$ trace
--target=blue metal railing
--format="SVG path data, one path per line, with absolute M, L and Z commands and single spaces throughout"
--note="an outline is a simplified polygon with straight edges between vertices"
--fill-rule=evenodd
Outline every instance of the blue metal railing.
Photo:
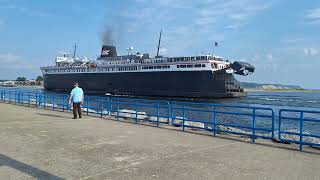
M 117 117 L 117 121 L 120 118 L 129 118 L 134 119 L 137 124 L 138 121 L 155 122 L 156 122 L 158 127 L 160 123 L 161 124 L 169 124 L 170 120 L 170 106 L 168 101 L 154 100 L 150 100 L 131 98 L 115 98 L 109 97 L 108 101 L 109 105 L 109 109 L 110 115 L 113 115 Z
M 222 133 L 238 135 L 251 138 L 253 144 L 257 138 L 269 139 L 273 140 L 278 138 L 280 142 L 286 142 L 295 143 L 300 145 L 300 150 L 302 150 L 304 145 L 316 146 L 320 146 L 320 134 L 320 111 L 308 111 L 281 109 L 279 112 L 278 126 L 278 134 L 275 128 L 275 114 L 273 109 L 243 105 L 230 105 L 188 102 L 171 102 L 160 100 L 152 100 L 133 98 L 103 97 L 102 96 L 85 96 L 85 101 L 82 107 L 84 112 L 88 115 L 103 117 L 107 115 L 115 117 L 116 120 L 123 121 L 133 120 L 134 123 L 145 122 L 155 124 L 158 128 L 161 124 L 165 124 L 179 127 L 184 131 L 191 129 L 201 129 L 210 132 L 215 136 Z M 65 94 L 25 91 L 0 90 L 0 102 L 53 110 L 56 111 L 70 111 L 72 107 L 68 103 L 69 96 Z M 292 123 L 285 122 L 289 120 L 294 121 L 293 125 L 298 127 L 298 131 L 292 131 Z M 309 132 L 310 127 L 317 124 L 319 127 Z M 287 116 L 288 113 L 298 113 L 300 116 Z M 295 140 L 282 135 L 287 135 L 296 136 Z M 314 116 L 310 118 L 310 114 L 319 114 L 319 119 Z M 316 139 L 311 142 L 307 137 Z M 285 128 L 289 123 L 291 128 Z M 314 123 L 309 126 L 308 123 Z
M 193 103 L 175 102 L 171 104 L 172 114 L 172 119 L 173 125 L 177 125 L 176 120 L 182 122 L 178 125 L 182 126 L 182 130 L 184 131 L 185 127 L 189 127 L 194 128 L 195 127 L 185 122 L 194 122 L 201 123 L 196 128 L 205 129 L 206 130 L 213 131 L 215 137 L 217 133 L 222 133 L 233 134 L 251 137 L 253 144 L 256 138 L 274 139 L 274 113 L 272 109 L 268 108 L 254 107 L 249 106 L 229 105 L 213 104 L 197 103 Z M 205 114 L 208 116 L 201 118 L 195 118 L 187 114 L 194 112 L 198 114 Z M 268 121 L 269 122 L 267 127 L 257 127 L 257 121 L 264 121 L 262 122 Z M 237 119 L 236 121 L 227 121 L 231 119 L 223 119 L 223 115 L 229 115 L 228 118 L 232 118 L 232 115 L 235 115 Z M 256 131 L 260 131 L 267 132 L 267 134 L 256 134 Z M 177 111 L 180 111 L 181 116 L 175 117 Z M 257 113 L 258 110 L 263 112 L 265 114 Z M 236 132 L 235 130 L 229 128 L 238 128 Z M 185 106 L 197 106 L 195 107 L 187 107 Z M 240 109 L 244 112 L 236 112 L 240 110 Z M 237 118 L 241 115 L 241 119 Z M 198 107 L 203 107 L 201 109 Z
M 320 147 L 320 141 L 311 141 L 306 139 L 305 137 L 309 137 L 314 138 L 319 140 L 320 138 L 320 134 L 315 132 L 311 134 L 305 131 L 305 127 L 309 124 L 306 123 L 312 123 L 308 126 L 313 126 L 313 130 L 314 129 L 320 130 L 315 127 L 316 126 L 320 127 L 320 119 L 313 117 L 309 117 L 305 116 L 306 114 L 310 115 L 316 115 L 318 118 L 320 114 L 320 111 L 313 111 L 299 110 L 285 109 L 281 109 L 279 112 L 279 121 L 278 132 L 279 140 L 283 142 L 286 142 L 299 144 L 299 149 L 302 150 L 304 145 L 307 145 Z M 292 122 L 291 125 L 293 124 L 297 126 L 297 128 L 295 131 L 284 129 L 285 127 L 284 122 L 289 120 Z M 291 136 L 293 138 L 284 137 L 282 136 L 286 134 Z

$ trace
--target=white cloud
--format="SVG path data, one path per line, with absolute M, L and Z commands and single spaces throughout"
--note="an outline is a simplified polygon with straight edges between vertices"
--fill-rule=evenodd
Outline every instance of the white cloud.
M 268 9 L 274 4 L 274 0 L 269 1 L 267 2 L 263 0 L 205 0 L 201 1 L 187 0 L 182 1 L 180 0 L 132 0 L 133 6 L 128 5 L 128 9 L 125 11 L 120 11 L 121 16 L 125 22 L 126 30 L 131 33 L 140 32 L 150 32 L 155 33 L 163 27 L 164 33 L 163 43 L 165 47 L 170 47 L 170 51 L 176 54 L 189 53 L 185 51 L 191 49 L 195 52 L 188 52 L 194 54 L 197 50 L 193 50 L 195 46 L 202 46 L 207 43 L 209 48 L 211 40 L 211 42 L 224 40 L 225 29 L 229 29 L 232 30 L 244 27 L 250 24 L 251 20 L 257 16 L 260 13 Z M 119 11 L 116 9 L 114 13 Z M 205 47 L 201 47 L 200 48 L 205 49 Z
M 305 55 L 310 56 L 315 56 L 319 54 L 320 52 L 320 50 L 315 48 L 304 48 L 303 51 Z
M 308 19 L 307 23 L 310 25 L 320 25 L 320 8 L 314 8 L 316 9 L 312 9 L 308 10 L 306 17 L 307 21 Z
M 8 53 L 4 53 L 0 54 L 0 62 L 1 66 L 0 69 L 6 69 L 23 70 L 28 70 L 33 69 L 31 70 L 39 69 L 39 65 L 37 65 L 37 63 L 30 61 L 27 64 L 25 60 L 22 58 L 23 57 L 10 52 Z
M 187 20 L 188 24 L 183 24 L 197 27 L 197 26 L 206 27 L 210 26 L 212 27 L 217 24 L 222 24 L 222 25 L 233 29 L 241 27 L 247 24 L 249 20 L 255 16 L 260 12 L 270 8 L 273 4 L 272 1 L 267 2 L 260 0 L 214 0 L 198 1 L 187 0 L 183 1 L 179 0 L 152 0 L 148 1 L 142 0 L 133 0 L 135 6 L 128 10 L 122 12 L 123 17 L 133 20 L 132 23 L 138 24 L 142 24 L 146 21 L 151 22 L 160 22 L 163 24 L 176 19 L 182 19 Z
M 43 12 L 39 10 L 32 9 L 20 6 L 10 5 L 8 6 L 4 6 L 0 7 L 1 10 L 1 8 L 4 9 L 10 9 L 16 12 L 24 14 L 30 16 L 34 16 L 41 17 L 50 16 L 50 14 L 49 13 Z
M 270 53 L 257 53 L 252 57 L 248 59 L 249 63 L 250 61 L 254 67 L 255 66 L 258 72 L 266 73 L 277 72 L 279 66 L 278 61 L 277 63 L 278 58 L 274 57 L 274 55 Z M 247 61 L 247 60 L 243 60 L 246 61 Z
M 12 64 L 16 63 L 20 58 L 21 60 L 20 56 L 18 56 L 12 53 L 6 53 L 4 54 L 0 54 L 0 63 L 3 64 Z
M 273 60 L 273 55 L 270 53 L 269 53 L 265 55 L 268 61 L 269 59 L 269 61 Z
M 249 61 L 254 62 L 264 62 L 262 63 L 275 62 L 277 60 L 272 53 L 259 53 L 255 54 L 252 58 L 250 58 L 251 60 Z
M 159 50 L 159 54 L 162 55 L 166 55 L 168 51 L 168 49 L 166 48 L 160 48 Z
M 312 9 L 308 11 L 308 13 L 306 17 L 310 19 L 320 19 L 320 8 L 315 8 L 317 9 Z
M 229 29 L 236 29 L 248 24 L 249 20 L 255 16 L 260 12 L 269 8 L 272 6 L 272 2 L 265 2 L 258 0 L 237 0 L 221 1 L 209 1 L 203 8 L 198 11 L 199 16 L 197 20 L 201 22 L 204 18 L 206 23 L 208 24 L 202 23 L 205 27 L 206 25 L 216 23 L 226 23 L 225 27 Z
M 301 38 L 297 37 L 299 38 L 291 38 L 283 40 L 283 42 L 291 44 L 296 43 L 302 42 L 306 40 L 305 38 Z

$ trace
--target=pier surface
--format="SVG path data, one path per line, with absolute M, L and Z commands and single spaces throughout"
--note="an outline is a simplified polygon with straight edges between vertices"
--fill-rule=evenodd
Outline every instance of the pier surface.
M 106 118 L 91 117 L 85 116 L 80 120 L 71 120 L 72 114 L 32 108 L 0 103 L 0 179 L 127 179 L 179 179 L 183 180 L 194 179 L 217 179 L 221 180 L 243 179 L 247 180 L 268 179 L 298 180 L 303 179 L 320 179 L 320 154 L 301 152 L 267 144 L 261 145 L 220 137 L 215 137 L 193 133 L 186 133 L 165 128 L 159 128 L 136 124 L 113 121 Z

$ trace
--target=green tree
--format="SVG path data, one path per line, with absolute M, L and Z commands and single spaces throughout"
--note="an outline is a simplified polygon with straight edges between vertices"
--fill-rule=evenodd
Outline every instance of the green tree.
M 25 81 L 28 80 L 24 77 L 19 77 L 15 80 L 18 81 Z
M 41 76 L 37 76 L 36 81 L 38 82 L 43 81 L 43 77 Z
M 39 85 L 40 85 L 43 80 L 43 77 L 41 76 L 37 76 L 36 81 L 38 86 Z

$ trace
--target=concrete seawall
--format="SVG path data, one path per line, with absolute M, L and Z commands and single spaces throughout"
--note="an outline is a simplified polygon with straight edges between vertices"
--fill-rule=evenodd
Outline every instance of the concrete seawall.
M 84 116 L 81 120 L 73 120 L 71 113 L 56 112 L 47 110 L 31 108 L 0 103 L 0 179 L 129 179 L 247 179 L 291 179 L 320 179 L 320 154 L 318 150 L 309 149 L 309 152 L 300 152 L 290 145 L 281 145 L 266 141 L 262 141 L 257 144 L 252 144 L 243 139 L 222 136 L 216 137 L 194 133 L 188 133 L 172 130 L 174 128 L 158 128 L 142 125 L 113 121 L 109 118 L 102 118 Z

